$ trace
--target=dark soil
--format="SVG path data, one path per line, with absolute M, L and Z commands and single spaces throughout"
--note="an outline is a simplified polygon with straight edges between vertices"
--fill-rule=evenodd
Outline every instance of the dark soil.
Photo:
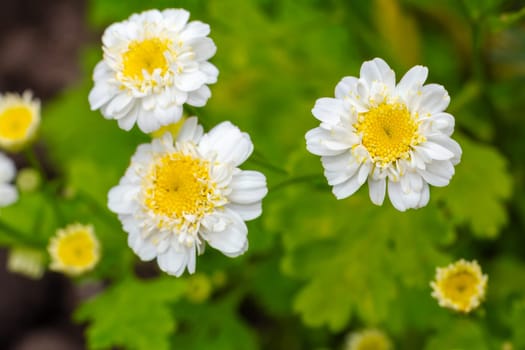
M 78 58 L 81 46 L 88 40 L 88 32 L 85 23 L 85 0 L 2 0 L 0 15 L 0 92 L 32 90 L 43 104 L 79 78 Z M 71 322 L 71 314 L 80 297 L 79 290 L 66 278 L 56 273 L 46 273 L 41 280 L 33 280 L 6 271 L 6 250 L 2 249 L 0 255 L 0 349 L 13 350 L 75 350 L 84 348 L 83 329 Z

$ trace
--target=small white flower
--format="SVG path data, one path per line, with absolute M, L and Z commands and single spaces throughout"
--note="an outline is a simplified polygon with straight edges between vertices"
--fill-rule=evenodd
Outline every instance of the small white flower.
M 440 306 L 452 309 L 464 313 L 468 313 L 477 308 L 485 298 L 488 280 L 488 276 L 483 274 L 480 266 L 476 260 L 468 261 L 461 259 L 444 267 L 437 267 L 435 280 L 431 282 L 432 292 L 432 297 L 438 300 Z
M 31 143 L 34 139 L 41 121 L 40 110 L 40 100 L 34 99 L 30 91 L 26 91 L 21 95 L 14 93 L 0 94 L 0 147 L 8 151 L 19 151 Z
M 18 192 L 16 188 L 12 183 L 16 175 L 16 168 L 12 160 L 0 152 L 0 207 L 4 207 L 9 205 L 17 201 L 18 197 Z
M 400 211 L 426 206 L 429 199 L 429 185 L 446 187 L 454 173 L 454 165 L 459 163 L 462 151 L 458 143 L 451 139 L 455 123 L 453 115 L 443 112 L 451 100 L 443 86 L 435 84 L 424 85 L 429 70 L 422 66 L 416 66 L 409 70 L 396 86 L 394 71 L 379 57 L 362 64 L 360 78 L 345 77 L 336 85 L 335 98 L 320 98 L 311 112 L 321 122 L 320 126 L 309 131 L 306 135 L 307 149 L 312 153 L 320 156 L 328 182 L 333 188 L 333 192 L 338 199 L 352 196 L 368 179 L 369 193 L 372 202 L 378 206 L 383 203 L 388 184 L 388 193 L 393 206 Z
M 161 269 L 171 275 L 180 276 L 186 269 L 194 274 L 196 262 L 196 254 L 204 252 L 205 242 L 229 257 L 235 257 L 244 253 L 248 247 L 246 220 L 256 219 L 262 212 L 261 202 L 267 191 L 265 176 L 257 171 L 242 170 L 238 168 L 252 153 L 253 145 L 248 134 L 242 132 L 229 122 L 222 122 L 205 135 L 195 116 L 186 120 L 174 142 L 171 134 L 167 133 L 148 144 L 140 145 L 131 160 L 130 166 L 118 185 L 111 189 L 108 195 L 108 207 L 119 216 L 128 237 L 128 244 L 143 261 L 156 259 Z
M 139 128 L 146 133 L 154 131 L 165 125 L 176 122 L 182 117 L 182 107 L 184 103 L 194 106 L 203 106 L 211 95 L 211 91 L 206 84 L 216 83 L 218 72 L 217 68 L 207 61 L 215 54 L 216 47 L 213 41 L 207 36 L 210 31 L 209 25 L 196 20 L 188 23 L 189 12 L 182 9 L 167 9 L 162 11 L 152 10 L 133 15 L 127 20 L 113 24 L 107 28 L 102 38 L 104 54 L 103 60 L 96 65 L 93 76 L 95 84 L 89 95 L 89 100 L 92 110 L 100 109 L 105 118 L 117 120 L 120 127 L 125 130 L 130 130 L 136 122 Z
M 100 244 L 95 234 L 93 226 L 74 223 L 58 230 L 55 236 L 50 239 L 48 246 L 48 251 L 51 258 L 50 269 L 54 271 L 61 272 L 73 276 L 77 276 L 85 272 L 92 270 L 96 266 L 100 259 Z

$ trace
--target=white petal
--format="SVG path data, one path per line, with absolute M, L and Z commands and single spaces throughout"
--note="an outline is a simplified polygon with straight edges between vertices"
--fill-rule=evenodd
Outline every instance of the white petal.
M 359 182 L 359 178 L 358 174 L 357 174 L 352 177 L 346 181 L 340 184 L 334 186 L 332 190 L 337 199 L 341 199 L 346 198 L 350 196 L 356 192 L 362 185 L 365 182 Z
M 430 163 L 426 164 L 425 169 L 419 169 L 418 171 L 421 175 L 425 181 L 434 186 L 441 187 L 448 185 L 449 182 L 455 171 L 451 161 L 447 160 L 440 161 L 436 160 Z
M 422 87 L 421 91 L 421 95 L 416 99 L 420 100 L 416 103 L 418 104 L 417 110 L 422 114 L 432 114 L 444 111 L 448 106 L 450 102 L 450 97 L 444 87 L 440 85 L 436 84 L 429 84 Z
M 370 198 L 373 203 L 377 205 L 382 205 L 384 201 L 386 190 L 386 179 L 382 178 L 384 179 L 375 180 L 371 177 L 368 178 L 369 194 Z
M 428 141 L 431 141 L 439 144 L 452 152 L 453 156 L 451 160 L 453 165 L 457 164 L 461 161 L 462 150 L 460 146 L 456 141 L 445 135 L 436 134 L 428 137 Z
M 186 101 L 189 105 L 197 107 L 201 107 L 205 105 L 210 97 L 211 97 L 211 91 L 207 85 L 203 85 L 203 86 L 196 90 L 188 93 L 187 101 Z
M 261 201 L 257 202 L 248 204 L 228 203 L 226 207 L 236 212 L 240 215 L 243 220 L 247 221 L 252 220 L 258 217 L 262 214 L 262 202 Z
M 203 85 L 206 83 L 207 77 L 203 72 L 197 70 L 192 72 L 187 72 L 183 71 L 183 72 L 176 76 L 174 82 L 176 87 L 181 90 L 187 92 L 199 89 Z
M 417 208 L 421 208 L 427 205 L 429 201 L 429 196 L 430 196 L 428 184 L 424 183 L 420 198 L 420 199 L 416 207 Z
M 4 207 L 14 203 L 18 200 L 18 193 L 15 187 L 9 184 L 0 184 L 0 207 Z
M 104 82 L 96 82 L 95 85 L 89 93 L 88 98 L 91 110 L 93 111 L 98 109 L 110 101 L 114 97 L 117 92 L 113 87 L 108 84 Z
M 149 133 L 154 131 L 160 128 L 162 126 L 156 118 L 154 118 L 153 113 L 149 112 L 149 113 L 144 111 L 138 115 L 137 124 L 140 129 L 145 133 Z
M 334 156 L 342 153 L 351 147 L 348 145 L 344 145 L 333 141 L 332 137 L 330 132 L 322 128 L 318 127 L 311 130 L 307 132 L 305 136 L 307 144 L 307 150 L 312 153 L 316 155 L 325 156 Z M 331 146 L 335 146 L 335 149 L 329 147 Z
M 402 77 L 401 81 L 397 84 L 396 89 L 396 94 L 399 96 L 409 105 L 413 97 L 417 96 L 419 91 L 422 87 L 428 75 L 428 70 L 426 67 L 417 65 L 412 68 Z
M 196 145 L 198 143 L 203 133 L 203 127 L 198 124 L 198 117 L 189 117 L 184 123 L 179 132 L 177 136 L 177 142 L 193 141 Z
M 350 96 L 351 93 L 355 93 L 356 86 L 358 81 L 358 79 L 354 77 L 345 77 L 336 85 L 335 92 L 335 97 L 339 99 L 343 99 L 345 97 Z
M 451 159 L 454 155 L 450 150 L 439 144 L 431 141 L 427 141 L 415 147 L 425 152 L 429 158 L 437 160 L 446 160 Z
M 198 61 L 202 61 L 210 59 L 215 54 L 217 49 L 212 39 L 207 37 L 203 37 L 205 38 L 200 38 L 191 42 L 191 46 L 195 54 L 195 59 Z
M 111 211 L 115 213 L 122 214 L 129 214 L 133 213 L 134 207 L 134 202 L 136 199 L 136 197 L 140 191 L 140 187 L 134 185 L 130 185 L 120 184 L 110 189 L 108 193 L 108 206 Z
M 178 32 L 183 29 L 187 22 L 189 18 L 190 14 L 189 12 L 183 9 L 165 9 L 162 13 L 170 29 L 176 32 Z
M 206 61 L 204 62 L 200 62 L 199 66 L 199 70 L 205 74 L 206 76 L 206 84 L 212 84 L 217 82 L 217 78 L 219 73 L 218 69 L 212 64 Z
M 5 182 L 9 182 L 13 180 L 16 174 L 16 168 L 14 162 L 8 157 L 2 153 L 0 153 L 0 183 Z
M 247 170 L 233 175 L 230 185 L 232 191 L 228 197 L 231 202 L 242 204 L 249 204 L 261 201 L 266 195 L 268 191 L 267 189 L 265 177 L 261 172 Z
M 189 254 L 195 254 L 195 249 L 187 249 L 183 247 L 178 247 L 179 249 L 172 247 L 164 254 L 158 256 L 157 260 L 159 266 L 161 270 L 167 273 L 178 277 L 182 275 L 187 266 L 190 259 Z
M 396 182 L 389 180 L 388 183 L 388 193 L 390 200 L 392 204 L 397 210 L 401 211 L 405 211 L 407 208 L 405 203 L 404 202 L 401 186 L 401 182 Z
M 193 21 L 189 23 L 188 23 L 184 29 L 180 34 L 180 40 L 185 41 L 195 38 L 199 37 L 203 37 L 207 36 L 210 32 L 210 28 L 208 24 L 203 23 L 199 21 Z
M 230 257 L 234 257 L 244 253 L 247 239 L 247 228 L 241 217 L 235 212 L 225 207 L 225 210 L 220 213 L 215 213 L 212 215 L 220 215 L 222 220 L 224 220 L 226 225 L 223 230 L 219 231 L 206 230 L 206 231 L 202 233 L 203 238 L 214 248 L 219 250 Z
M 142 109 L 138 106 L 135 106 L 134 108 L 129 114 L 122 118 L 118 119 L 118 124 L 120 128 L 126 131 L 129 131 L 135 124 L 137 120 L 138 116 L 141 112 L 143 113 Z
M 440 132 L 448 136 L 452 135 L 454 128 L 455 124 L 455 120 L 453 116 L 447 113 L 442 112 L 434 114 L 429 117 L 422 120 L 423 128 L 427 128 L 429 130 L 428 133 Z
M 133 97 L 132 96 L 127 94 L 128 93 L 120 93 L 111 100 L 106 107 L 106 111 L 107 115 L 112 116 L 119 114 L 129 106 L 133 99 Z
M 240 131 L 239 128 L 227 121 L 219 124 L 202 137 L 198 147 L 202 154 L 207 155 L 211 155 L 216 154 L 218 161 L 227 163 L 230 162 L 235 166 L 242 164 L 251 154 L 253 151 L 253 145 L 248 134 Z
M 365 62 L 362 64 L 360 72 L 360 78 L 365 80 L 368 84 L 369 88 L 371 88 L 373 82 L 379 82 L 385 84 L 390 91 L 394 89 L 395 83 L 395 73 L 388 65 L 385 61 L 379 58 L 374 58 L 373 60 Z
M 333 98 L 321 98 L 316 101 L 314 108 L 312 110 L 312 114 L 319 120 L 326 123 L 333 124 L 337 124 L 342 118 L 345 112 L 342 100 Z

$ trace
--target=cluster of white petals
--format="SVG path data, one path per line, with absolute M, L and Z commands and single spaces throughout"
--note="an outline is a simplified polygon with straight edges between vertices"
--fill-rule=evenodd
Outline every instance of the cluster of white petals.
M 12 183 L 16 175 L 16 169 L 15 165 L 12 160 L 2 153 L 0 153 L 0 207 L 4 207 L 9 205 L 17 201 L 18 197 L 18 192 L 16 188 Z
M 267 191 L 265 175 L 256 171 L 242 170 L 238 168 L 252 153 L 253 145 L 248 134 L 242 132 L 229 122 L 223 122 L 205 134 L 194 116 L 184 123 L 175 141 L 169 132 L 161 138 L 155 139 L 150 143 L 140 145 L 132 158 L 130 166 L 118 185 L 111 189 L 108 196 L 108 207 L 117 214 L 128 236 L 128 244 L 143 261 L 156 259 L 161 269 L 171 275 L 180 276 L 186 269 L 191 273 L 195 272 L 196 256 L 204 251 L 205 242 L 229 257 L 235 257 L 245 252 L 248 247 L 246 220 L 257 218 L 262 212 L 261 202 Z
M 216 47 L 213 41 L 207 36 L 210 32 L 210 26 L 199 21 L 188 22 L 189 12 L 182 9 L 167 9 L 162 11 L 152 10 L 133 15 L 127 20 L 113 24 L 106 29 L 102 38 L 104 54 L 103 60 L 99 62 L 95 68 L 93 76 L 95 85 L 88 96 L 92 111 L 99 109 L 105 118 L 117 120 L 120 127 L 125 130 L 130 130 L 136 123 L 142 131 L 148 133 L 156 130 L 165 125 L 176 122 L 182 117 L 182 105 L 203 106 L 211 95 L 208 85 L 216 82 L 218 74 L 217 68 L 207 61 L 215 54 Z
M 462 151 L 458 143 L 451 138 L 454 128 L 454 116 L 444 112 L 451 100 L 442 85 L 432 84 L 423 85 L 429 72 L 426 67 L 416 66 L 409 70 L 396 85 L 395 73 L 382 59 L 376 58 L 362 64 L 359 78 L 346 76 L 336 85 L 335 98 L 320 98 L 311 112 L 321 122 L 320 126 L 311 130 L 306 134 L 307 148 L 310 152 L 321 157 L 325 175 L 336 197 L 340 199 L 352 196 L 367 180 L 371 200 L 374 204 L 381 205 L 387 192 L 394 207 L 401 211 L 425 206 L 429 200 L 429 185 L 446 187 L 454 173 L 454 166 L 459 163 Z

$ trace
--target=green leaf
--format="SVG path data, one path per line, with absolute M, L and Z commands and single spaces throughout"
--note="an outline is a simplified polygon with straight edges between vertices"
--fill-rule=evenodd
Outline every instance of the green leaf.
M 523 331 L 523 327 L 525 324 L 525 297 L 524 299 L 514 302 L 510 317 L 510 322 L 512 329 L 512 333 L 513 345 L 515 349 L 520 349 L 525 347 L 525 332 Z
M 125 280 L 105 291 L 101 294 L 81 305 L 74 315 L 75 319 L 80 322 L 90 322 L 86 333 L 89 346 L 93 349 L 105 349 L 115 347 L 121 347 L 132 350 L 149 350 L 154 349 L 159 350 L 170 349 L 170 337 L 175 329 L 176 323 L 168 305 L 182 298 L 187 284 L 182 280 L 166 277 L 162 277 L 155 280 L 143 281 L 131 279 Z
M 489 345 L 484 329 L 474 322 L 466 319 L 459 319 L 454 322 L 445 323 L 444 326 L 436 335 L 432 336 L 424 350 L 470 350 L 474 349 L 479 350 L 487 350 L 492 349 Z
M 456 167 L 456 173 L 447 187 L 435 190 L 435 196 L 443 200 L 454 222 L 459 225 L 468 224 L 475 236 L 482 238 L 496 238 L 508 219 L 505 207 L 504 201 L 510 197 L 512 189 L 512 180 L 507 171 L 507 163 L 504 157 L 492 147 L 480 144 L 463 137 L 455 136 L 463 150 L 462 160 Z
M 184 304 L 178 305 L 174 312 L 181 325 L 180 330 L 173 338 L 173 349 L 179 349 L 204 350 L 212 349 L 217 350 L 255 350 L 259 348 L 256 341 L 255 335 L 239 317 L 236 313 L 238 306 L 237 298 L 229 298 L 226 300 L 217 301 L 212 304 Z
M 284 270 L 294 277 L 308 280 L 307 284 L 298 294 L 294 303 L 294 309 L 301 314 L 306 324 L 313 326 L 327 325 L 335 331 L 344 328 L 354 312 L 366 323 L 374 325 L 386 321 L 389 317 L 392 303 L 399 297 L 400 285 L 418 288 L 428 288 L 428 284 L 433 275 L 435 267 L 445 262 L 449 259 L 439 251 L 439 246 L 450 243 L 453 238 L 452 229 L 437 207 L 430 205 L 423 210 L 400 213 L 387 204 L 380 208 L 371 204 L 364 189 L 347 200 L 337 201 L 328 191 L 313 191 L 302 188 L 290 193 L 289 197 L 283 200 L 288 202 L 288 208 L 281 211 L 281 222 L 287 226 L 283 233 L 286 253 L 283 263 Z

